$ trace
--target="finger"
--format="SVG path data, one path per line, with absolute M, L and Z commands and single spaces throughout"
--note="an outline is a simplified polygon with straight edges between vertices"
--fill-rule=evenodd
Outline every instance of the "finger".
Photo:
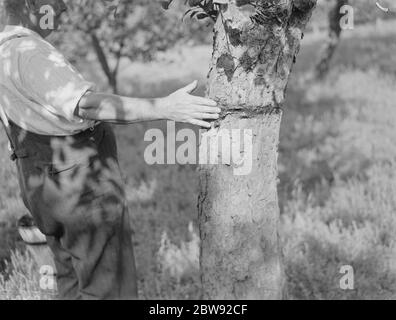
M 194 104 L 193 107 L 195 111 L 195 112 L 202 113 L 213 113 L 218 114 L 222 112 L 221 108 L 217 107 L 212 107 L 208 106 L 198 105 Z
M 217 102 L 211 99 L 206 98 L 202 97 L 195 96 L 191 96 L 192 103 L 197 104 L 211 106 L 215 107 L 216 105 L 217 107 Z
M 219 114 L 203 113 L 199 113 L 197 114 L 193 114 L 194 118 L 201 119 L 219 119 Z
M 198 82 L 196 79 L 195 81 L 191 83 L 185 87 L 179 90 L 180 91 L 188 93 L 192 93 L 197 87 L 198 86 Z
M 208 122 L 196 119 L 192 119 L 194 120 L 190 120 L 190 122 L 191 124 L 206 128 L 211 128 L 211 124 Z

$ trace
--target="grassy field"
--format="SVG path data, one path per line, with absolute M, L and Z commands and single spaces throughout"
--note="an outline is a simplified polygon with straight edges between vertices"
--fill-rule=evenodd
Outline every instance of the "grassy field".
M 321 82 L 306 81 L 324 37 L 306 37 L 289 86 L 281 134 L 279 166 L 279 189 L 282 218 L 282 238 L 286 267 L 289 299 L 396 299 L 396 104 L 396 33 L 395 23 L 388 22 L 378 26 L 365 26 L 346 34 L 336 55 L 328 79 Z M 150 127 L 165 127 L 163 122 L 117 127 L 121 164 L 128 183 L 128 193 L 142 298 L 179 299 L 191 299 L 200 297 L 198 268 L 197 203 L 198 178 L 195 166 L 148 166 L 143 159 L 145 130 Z M 15 173 L 5 151 L 5 138 L 1 135 L 0 176 L 0 260 L 12 261 L 2 265 L 3 276 L 0 280 L 0 297 L 9 298 L 52 298 L 47 293 L 37 292 L 38 275 L 28 256 L 20 253 L 23 249 L 15 232 L 15 220 L 25 212 L 19 199 Z M 200 93 L 204 92 L 205 79 L 211 52 L 209 47 L 197 47 L 176 51 L 159 62 L 146 65 L 135 64 L 123 66 L 121 75 L 122 91 L 137 96 L 145 97 L 165 95 L 194 79 L 202 79 Z M 340 290 L 340 267 L 351 264 L 355 274 L 354 291 Z M 99 74 L 89 73 L 95 79 L 103 78 Z

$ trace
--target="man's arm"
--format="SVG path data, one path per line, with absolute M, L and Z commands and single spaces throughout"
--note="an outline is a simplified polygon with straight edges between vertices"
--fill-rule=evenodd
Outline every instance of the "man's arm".
M 132 98 L 109 94 L 89 92 L 82 97 L 76 110 L 76 115 L 84 119 L 97 120 L 124 124 L 138 122 L 156 120 L 171 120 L 179 122 L 184 122 L 203 127 L 210 128 L 210 123 L 204 120 L 211 120 L 218 119 L 221 109 L 217 107 L 217 103 L 213 100 L 191 95 L 197 86 L 197 80 L 191 84 L 179 90 L 167 97 L 156 99 L 144 99 Z

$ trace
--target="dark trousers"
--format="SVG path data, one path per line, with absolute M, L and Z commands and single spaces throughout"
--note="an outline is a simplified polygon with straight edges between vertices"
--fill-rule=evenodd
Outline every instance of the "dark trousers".
M 12 140 L 15 148 L 16 162 L 22 198 L 41 232 L 45 234 L 49 245 L 54 254 L 57 271 L 57 282 L 60 299 L 137 299 L 136 273 L 129 218 L 124 185 L 118 162 L 116 142 L 113 130 L 109 125 L 103 123 L 74 136 L 64 137 L 43 136 L 28 132 L 11 123 Z

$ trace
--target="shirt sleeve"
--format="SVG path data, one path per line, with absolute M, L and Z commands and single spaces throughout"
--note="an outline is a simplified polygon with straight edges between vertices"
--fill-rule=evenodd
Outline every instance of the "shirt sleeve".
M 75 110 L 79 102 L 86 92 L 94 89 L 94 84 L 85 80 L 82 76 L 67 60 L 64 56 L 55 49 L 49 46 L 37 49 L 27 55 L 22 54 L 19 70 L 23 90 L 29 97 L 52 113 L 57 116 L 62 117 L 71 122 L 81 122 L 82 120 L 74 115 Z

